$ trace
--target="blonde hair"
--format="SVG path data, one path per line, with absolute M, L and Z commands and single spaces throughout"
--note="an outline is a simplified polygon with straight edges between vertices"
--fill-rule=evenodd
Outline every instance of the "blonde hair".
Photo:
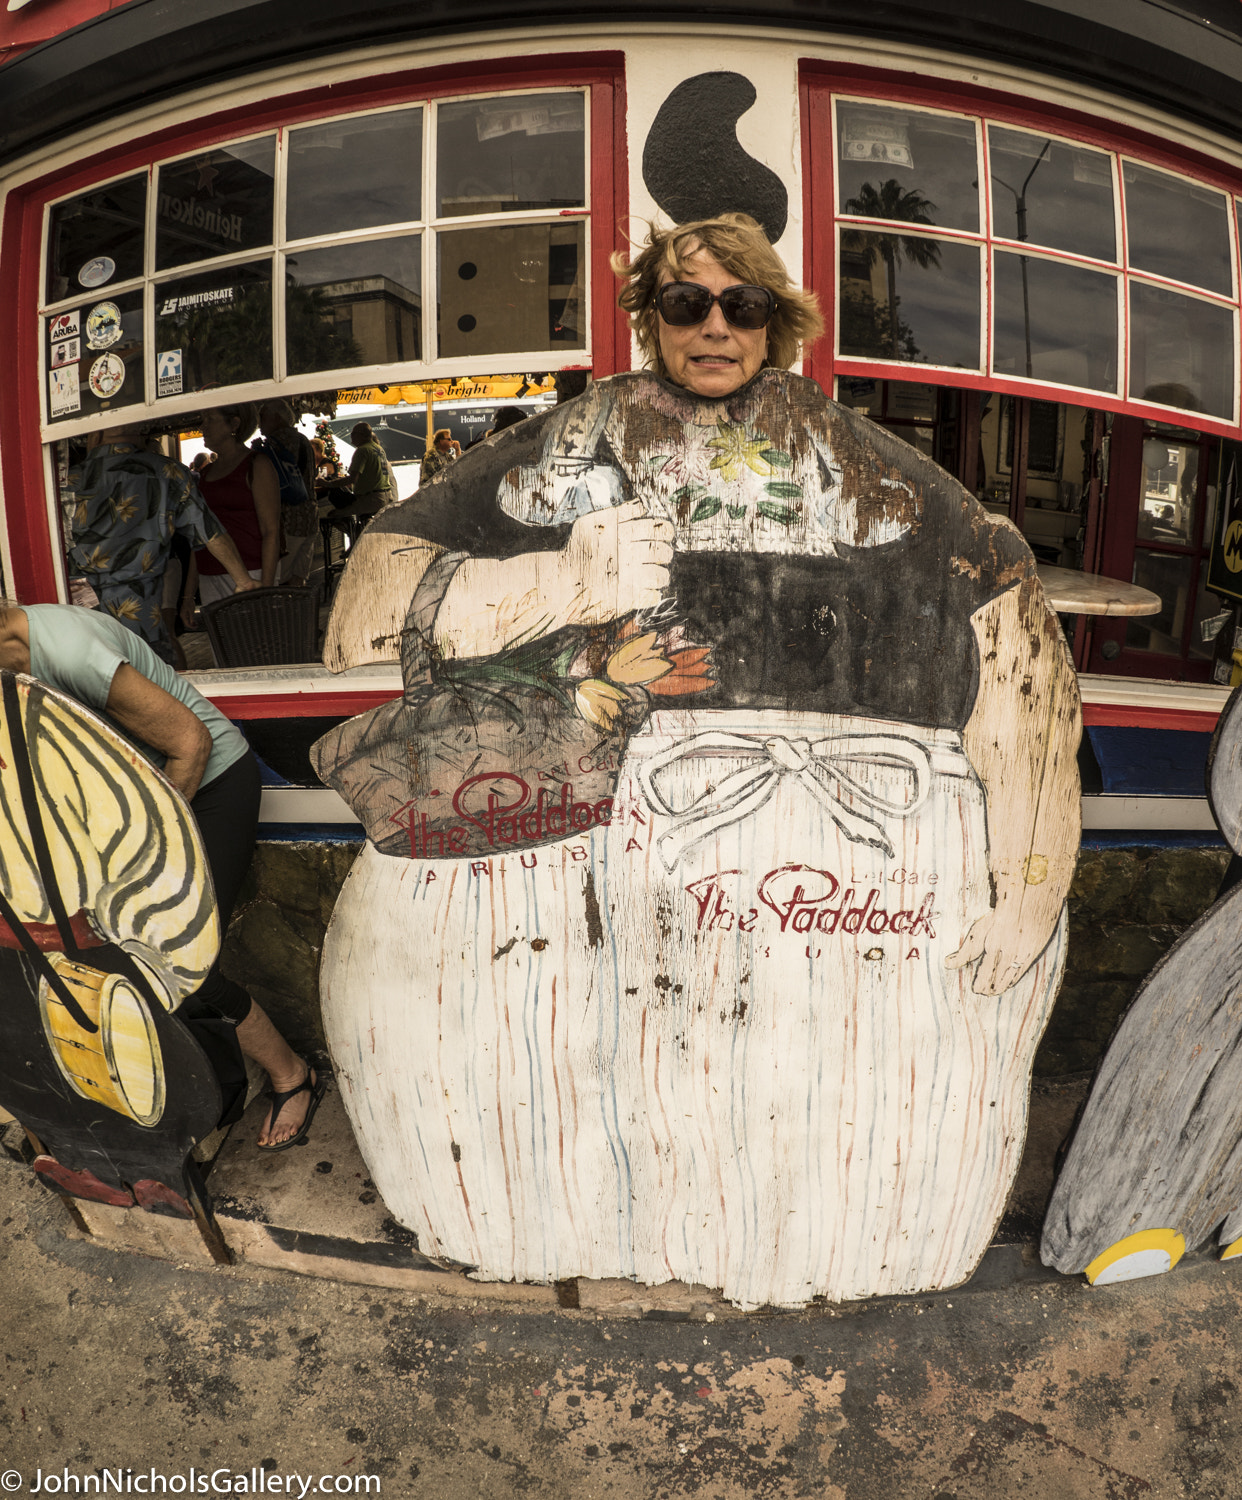
M 801 348 L 823 334 L 824 326 L 815 295 L 793 286 L 782 261 L 771 246 L 757 221 L 745 214 L 731 213 L 662 230 L 649 222 L 647 239 L 631 261 L 621 252 L 614 253 L 610 263 L 615 274 L 627 280 L 618 297 L 618 305 L 630 315 L 630 323 L 648 364 L 661 374 L 666 374 L 659 346 L 659 318 L 654 299 L 665 270 L 676 280 L 686 276 L 688 262 L 700 251 L 706 251 L 723 269 L 744 283 L 766 287 L 773 295 L 777 306 L 767 327 L 768 354 L 763 367 L 788 368 L 799 358 Z
M 426 452 L 429 454 L 436 446 L 442 437 L 446 437 L 451 438 L 451 430 L 447 427 L 443 427 L 435 430 L 426 444 Z

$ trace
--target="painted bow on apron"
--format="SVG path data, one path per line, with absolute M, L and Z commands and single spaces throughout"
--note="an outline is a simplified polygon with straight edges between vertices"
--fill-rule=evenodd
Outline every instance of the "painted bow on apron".
M 754 736 L 709 730 L 672 747 L 637 767 L 638 780 L 652 810 L 674 820 L 656 842 L 666 868 L 672 870 L 685 850 L 724 827 L 750 816 L 765 804 L 785 777 L 793 777 L 814 796 L 849 840 L 895 854 L 882 822 L 886 817 L 906 817 L 926 801 L 933 769 L 927 749 L 911 739 L 891 735 L 831 736 L 815 740 Z M 749 762 L 717 782 L 709 781 L 703 793 L 681 807 L 674 807 L 658 784 L 659 775 L 674 767 L 687 772 L 693 760 L 710 758 L 745 759 Z M 907 795 L 899 802 L 880 795 L 846 768 L 858 762 L 908 772 L 913 780 Z

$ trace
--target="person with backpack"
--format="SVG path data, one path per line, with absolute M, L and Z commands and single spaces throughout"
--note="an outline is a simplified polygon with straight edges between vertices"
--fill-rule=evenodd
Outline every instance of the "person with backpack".
M 294 425 L 294 413 L 286 400 L 272 398 L 261 405 L 259 411 L 259 427 L 262 438 L 257 448 L 267 456 L 275 468 L 280 484 L 281 524 L 287 549 L 281 563 L 280 582 L 300 587 L 305 586 L 310 573 L 318 525 L 315 498 L 315 457 L 309 441 Z

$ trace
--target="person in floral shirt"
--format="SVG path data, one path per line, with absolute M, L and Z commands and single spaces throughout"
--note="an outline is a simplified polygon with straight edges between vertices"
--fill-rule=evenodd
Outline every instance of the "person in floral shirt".
M 146 641 L 163 659 L 172 661 L 172 644 L 161 616 L 162 585 L 174 534 L 183 535 L 192 548 L 205 547 L 222 563 L 240 591 L 255 587 L 231 538 L 205 504 L 193 473 L 180 463 L 143 447 L 138 427 L 110 429 L 98 434 L 84 462 L 69 470 L 68 487 L 75 500 L 68 553 L 70 573 L 83 576 L 99 595 L 100 607 Z

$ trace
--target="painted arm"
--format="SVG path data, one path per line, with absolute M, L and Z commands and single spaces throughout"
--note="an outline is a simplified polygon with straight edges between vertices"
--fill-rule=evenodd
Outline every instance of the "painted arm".
M 166 756 L 163 774 L 189 802 L 197 791 L 211 752 L 212 742 L 210 732 L 190 708 L 127 664 L 122 664 L 114 674 L 106 703 L 107 712 L 117 724 Z
M 1080 840 L 1081 800 L 1076 754 L 1081 732 L 1081 710 L 1076 677 L 1058 626 L 1037 582 L 1030 578 L 980 609 L 972 618 L 980 653 L 980 690 L 963 736 L 966 752 L 985 789 L 993 907 L 974 923 L 958 951 L 946 961 L 954 968 L 979 960 L 972 987 L 978 994 L 1000 994 L 1022 977 L 1052 937 L 1074 872 Z
M 509 559 L 471 559 L 462 565 L 450 584 L 436 618 L 435 645 L 447 659 L 492 655 L 515 642 L 540 636 L 569 625 L 597 625 L 655 605 L 668 588 L 674 529 L 668 521 L 647 516 L 640 501 L 582 515 L 574 524 L 563 550 L 525 554 Z
M 279 563 L 280 549 L 280 497 L 279 481 L 274 467 L 266 457 L 258 456 L 254 461 L 251 478 L 251 490 L 259 525 L 261 544 L 261 585 L 270 586 L 274 583 Z

